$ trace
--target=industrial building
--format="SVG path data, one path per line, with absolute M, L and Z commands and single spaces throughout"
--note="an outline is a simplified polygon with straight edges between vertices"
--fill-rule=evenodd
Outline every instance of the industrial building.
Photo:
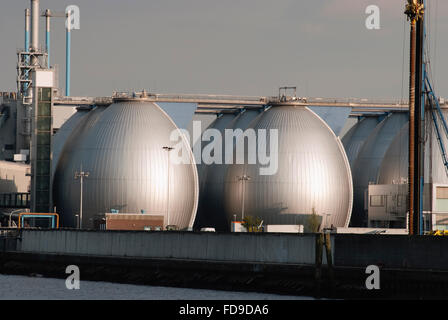
M 312 214 L 318 214 L 320 228 L 407 228 L 407 125 L 409 118 L 407 103 L 402 101 L 379 102 L 362 99 L 330 99 L 297 97 L 296 93 L 286 94 L 291 87 L 283 87 L 278 96 L 249 97 L 209 95 L 168 95 L 146 92 L 111 93 L 110 97 L 70 97 L 70 23 L 67 27 L 67 55 L 65 96 L 59 87 L 57 70 L 50 65 L 50 44 L 47 36 L 45 49 L 40 49 L 39 34 L 39 18 L 45 17 L 48 37 L 50 30 L 50 19 L 62 15 L 50 10 L 40 13 L 39 0 L 31 0 L 31 10 L 25 10 L 25 47 L 17 53 L 17 92 L 0 94 L 0 210 L 8 217 L 17 209 L 46 213 L 58 212 L 62 227 L 83 228 L 121 228 L 199 230 L 203 228 L 213 228 L 218 231 L 230 231 L 232 222 L 242 221 L 248 216 L 260 218 L 262 225 L 289 225 L 294 230 L 310 230 L 307 225 Z M 246 141 L 245 130 L 278 130 L 278 150 L 273 152 L 269 143 L 263 145 L 268 154 L 279 162 L 275 174 L 260 175 L 261 163 L 206 163 L 201 159 L 202 153 L 210 147 L 207 129 L 213 129 L 224 137 L 220 149 L 222 155 L 228 147 L 236 151 L 238 139 Z M 426 148 L 429 166 L 425 183 L 425 230 L 445 227 L 444 215 L 448 213 L 446 202 L 448 182 L 443 146 L 448 140 L 433 127 Z M 175 148 L 188 149 L 188 164 L 173 164 L 169 156 L 179 151 Z M 182 145 L 174 145 L 169 135 L 182 129 Z M 25 193 L 26 201 L 19 206 L 11 199 Z M 200 135 L 193 135 L 194 121 L 202 123 Z M 240 130 L 238 134 L 226 139 L 225 129 Z M 246 143 L 243 156 L 248 160 L 250 151 Z M 71 17 L 69 11 L 63 17 Z

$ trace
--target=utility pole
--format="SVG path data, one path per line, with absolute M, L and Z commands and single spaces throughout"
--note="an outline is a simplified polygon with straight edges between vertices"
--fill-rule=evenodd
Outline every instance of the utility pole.
M 74 178 L 77 179 L 79 178 L 80 180 L 80 215 L 79 220 L 80 220 L 79 224 L 79 228 L 82 229 L 83 210 L 83 179 L 89 177 L 90 172 L 86 172 L 82 170 L 82 165 L 80 171 L 81 172 L 75 172 L 75 174 Z
M 424 168 L 423 164 L 424 144 L 424 103 L 422 91 L 423 80 L 425 71 L 423 65 L 424 21 L 424 0 L 408 0 L 406 7 L 405 13 L 410 21 L 410 67 L 409 90 L 409 192 L 409 235 L 417 235 L 422 233 L 423 193 L 423 178 Z

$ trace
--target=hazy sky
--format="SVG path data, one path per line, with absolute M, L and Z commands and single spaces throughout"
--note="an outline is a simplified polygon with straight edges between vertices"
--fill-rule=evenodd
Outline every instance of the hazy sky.
M 299 96 L 330 97 L 400 98 L 407 97 L 408 75 L 408 23 L 403 13 L 406 0 L 153 0 L 41 0 L 41 11 L 48 8 L 57 11 L 64 11 L 66 6 L 71 4 L 79 6 L 81 15 L 81 29 L 72 32 L 72 95 L 105 96 L 116 90 L 149 89 L 154 92 L 167 93 L 197 93 L 251 95 L 277 95 L 279 86 L 297 86 Z M 24 47 L 24 9 L 29 6 L 29 0 L 0 0 L 0 91 L 16 91 L 16 49 Z M 437 94 L 448 98 L 448 63 L 445 58 L 448 54 L 448 0 L 429 0 L 430 36 L 432 66 L 436 81 Z M 65 70 L 65 36 L 63 19 L 53 19 L 52 34 L 52 63 L 60 66 L 60 87 L 64 88 Z M 369 30 L 365 27 L 366 7 L 373 4 L 380 8 L 380 30 Z M 41 18 L 41 44 L 44 45 L 44 22 Z

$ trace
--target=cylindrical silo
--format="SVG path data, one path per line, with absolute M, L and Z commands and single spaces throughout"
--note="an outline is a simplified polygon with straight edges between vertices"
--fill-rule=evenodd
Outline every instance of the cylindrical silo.
M 162 109 L 154 103 L 147 102 L 143 99 L 117 99 L 114 103 L 101 112 L 96 119 L 90 117 L 84 121 L 85 127 L 76 140 L 72 142 L 70 148 L 64 147 L 64 163 L 61 156 L 55 177 L 55 193 L 56 205 L 64 226 L 73 226 L 80 207 L 80 181 L 75 179 L 75 173 L 81 170 L 90 174 L 83 181 L 83 227 L 92 227 L 92 220 L 96 215 L 111 212 L 113 208 L 121 213 L 142 213 L 163 216 L 165 225 L 175 225 L 181 229 L 192 227 L 197 208 L 198 194 L 198 180 L 196 167 L 189 143 L 183 135 L 176 141 L 170 139 L 171 133 L 180 133 L 176 125 Z M 173 159 L 185 152 L 187 161 L 179 163 Z
M 265 148 L 272 161 L 277 160 L 277 169 L 275 173 L 262 175 L 260 169 L 267 166 L 258 160 L 256 164 L 231 164 L 227 170 L 225 186 L 225 207 L 228 221 L 234 220 L 234 214 L 237 220 L 241 220 L 243 215 L 261 218 L 264 225 L 275 224 L 287 224 L 304 225 L 306 231 L 310 220 L 310 215 L 314 212 L 321 217 L 321 225 L 325 227 L 343 227 L 348 225 L 352 204 L 352 182 L 349 164 L 342 144 L 325 122 L 307 107 L 280 106 L 270 108 L 247 129 L 254 129 L 257 133 L 258 150 Z M 259 141 L 264 132 L 260 130 L 266 130 L 266 143 Z M 244 159 L 248 159 L 248 152 L 246 147 Z M 278 139 L 271 140 L 277 133 Z

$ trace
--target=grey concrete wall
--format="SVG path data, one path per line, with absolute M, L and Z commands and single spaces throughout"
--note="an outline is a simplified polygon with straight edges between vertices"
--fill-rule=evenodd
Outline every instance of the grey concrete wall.
M 201 260 L 274 263 L 315 264 L 315 236 L 310 234 L 273 234 L 235 233 L 229 234 L 181 232 L 151 232 L 93 231 L 59 230 L 57 231 L 23 230 L 19 250 L 24 252 L 106 256 L 156 258 L 167 258 Z
M 199 233 L 191 232 L 154 232 L 102 231 L 52 230 L 22 230 L 17 250 L 22 252 L 96 256 L 196 260 L 213 261 L 248 262 L 262 263 L 301 264 L 315 265 L 315 234 L 244 233 L 228 233 L 224 234 L 208 232 Z M 394 235 L 332 234 L 332 251 L 334 265 L 338 267 L 357 267 L 366 268 L 369 264 L 387 268 L 448 270 L 448 237 Z M 327 264 L 323 250 L 323 264 Z
M 375 265 L 386 268 L 395 268 L 435 270 L 448 270 L 448 237 L 440 236 L 418 236 L 396 235 L 373 235 L 337 234 L 333 235 L 334 241 L 334 262 L 335 266 L 359 267 L 365 268 L 369 265 Z

